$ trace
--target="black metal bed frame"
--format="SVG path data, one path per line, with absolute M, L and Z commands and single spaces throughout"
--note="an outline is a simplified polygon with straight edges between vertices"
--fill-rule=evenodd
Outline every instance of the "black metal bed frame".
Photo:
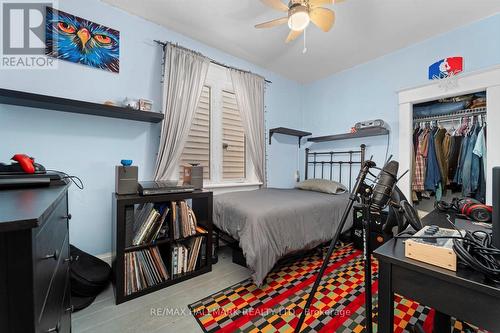
M 344 166 L 349 168 L 349 193 L 352 189 L 353 179 L 353 166 L 358 164 L 360 168 L 365 160 L 366 144 L 360 145 L 360 150 L 339 151 L 317 152 L 311 152 L 310 148 L 305 148 L 305 179 L 308 179 L 308 173 L 311 168 L 308 166 L 312 164 L 313 174 L 313 178 L 316 178 L 316 170 L 318 165 L 321 165 L 321 178 L 324 179 L 325 175 L 325 164 L 329 169 L 329 179 L 333 180 L 334 168 L 337 164 L 339 166 L 338 181 L 342 184 L 342 171 L 345 170 Z M 215 246 L 215 253 L 218 253 L 219 241 L 220 240 L 233 249 L 233 262 L 246 267 L 246 263 L 242 251 L 239 247 L 239 242 L 235 240 L 229 235 L 214 225 L 213 242 Z M 339 156 L 344 157 L 348 157 L 347 161 L 338 159 Z M 216 262 L 217 254 L 213 257 L 214 263 Z
M 353 181 L 352 177 L 353 165 L 358 165 L 361 167 L 365 160 L 366 144 L 360 145 L 360 150 L 339 151 L 317 152 L 311 152 L 309 147 L 305 149 L 305 180 L 309 178 L 310 165 L 312 165 L 313 174 L 311 178 L 318 178 L 325 179 L 325 166 L 328 173 L 327 174 L 330 180 L 334 180 L 334 167 L 338 165 L 339 169 L 338 174 L 338 182 L 342 183 L 342 176 L 343 166 L 348 167 L 349 173 L 349 182 L 348 187 L 351 192 Z M 321 166 L 320 170 L 321 172 L 321 177 L 316 177 L 318 166 Z M 340 156 L 348 157 L 347 161 L 336 159 Z M 359 160 L 354 157 L 359 156 Z

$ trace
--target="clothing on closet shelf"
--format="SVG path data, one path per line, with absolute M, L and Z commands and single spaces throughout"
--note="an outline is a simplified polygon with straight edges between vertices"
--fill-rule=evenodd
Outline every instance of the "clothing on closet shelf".
M 428 191 L 435 194 L 436 200 L 441 200 L 442 195 L 449 189 L 462 192 L 463 196 L 472 197 L 484 202 L 485 197 L 486 157 L 486 122 L 475 118 L 463 118 L 460 125 L 457 129 L 453 126 L 446 128 L 438 121 L 418 123 L 413 133 L 414 161 L 412 188 L 414 199 L 419 192 L 423 196 Z

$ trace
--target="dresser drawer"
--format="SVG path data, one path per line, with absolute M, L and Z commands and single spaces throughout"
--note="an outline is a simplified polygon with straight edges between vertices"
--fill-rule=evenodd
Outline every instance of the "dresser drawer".
M 52 213 L 45 222 L 35 238 L 34 265 L 34 292 L 35 314 L 38 316 L 47 296 L 50 282 L 54 275 L 56 267 L 62 256 L 66 259 L 68 256 L 67 249 L 63 249 L 66 253 L 61 253 L 63 247 L 63 243 L 68 234 L 68 228 L 66 216 L 67 214 L 67 202 L 65 197 L 59 203 Z
M 42 333 L 56 332 L 59 333 L 63 332 L 63 324 L 67 327 L 66 317 L 64 317 L 65 309 L 64 299 L 67 287 L 69 283 L 69 260 L 65 260 L 69 257 L 69 245 L 67 237 L 61 250 L 61 256 L 59 260 L 55 274 L 50 285 L 48 296 L 43 306 L 37 332 Z

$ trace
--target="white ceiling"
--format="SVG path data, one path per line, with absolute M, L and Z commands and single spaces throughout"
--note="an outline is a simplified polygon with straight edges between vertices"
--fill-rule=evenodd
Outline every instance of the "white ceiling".
M 253 25 L 272 19 L 282 17 L 283 13 L 270 9 L 257 0 L 102 0 L 105 2 L 219 49 L 302 83 L 310 82 L 370 60 L 444 32 L 491 15 L 500 11 L 500 0 L 350 0 L 330 6 L 336 13 L 336 25 L 327 34 L 312 26 L 307 29 L 307 53 L 302 55 L 303 39 L 299 38 L 290 44 L 283 43 L 289 31 L 287 25 L 263 30 L 256 30 Z

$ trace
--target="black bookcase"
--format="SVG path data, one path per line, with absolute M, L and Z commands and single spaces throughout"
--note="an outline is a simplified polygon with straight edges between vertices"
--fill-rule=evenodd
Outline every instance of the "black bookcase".
M 193 192 L 149 196 L 131 195 L 123 195 L 113 194 L 113 215 L 114 220 L 112 234 L 112 253 L 113 279 L 116 305 L 197 276 L 211 271 L 212 267 L 211 257 L 212 253 L 212 214 L 213 196 L 211 191 L 195 191 Z M 147 244 L 136 246 L 131 246 L 129 233 L 132 231 L 133 213 L 136 206 L 145 203 L 167 203 L 186 200 L 195 213 L 198 225 L 206 230 L 205 234 L 198 234 L 185 238 L 173 239 L 172 229 L 172 219 L 168 217 L 169 229 L 167 236 Z M 125 291 L 125 253 L 147 248 L 157 246 L 169 274 L 169 279 L 163 282 L 127 295 Z M 173 275 L 171 271 L 171 248 L 176 243 L 181 243 L 198 236 L 205 237 L 204 247 L 205 259 L 195 270 L 181 275 Z

